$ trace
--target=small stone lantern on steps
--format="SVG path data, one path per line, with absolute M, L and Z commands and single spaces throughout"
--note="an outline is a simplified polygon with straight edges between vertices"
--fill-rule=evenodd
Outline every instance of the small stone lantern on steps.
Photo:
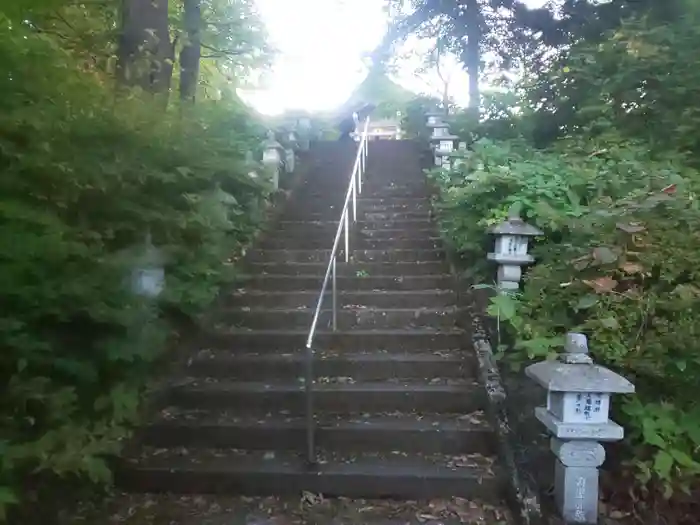
M 282 153 L 284 149 L 280 143 L 276 140 L 274 131 L 271 130 L 268 132 L 267 139 L 262 142 L 263 150 L 263 155 L 262 160 L 265 170 L 271 181 L 275 191 L 279 189 L 279 174 L 282 161 Z
M 467 144 L 466 142 L 459 142 L 457 150 L 458 155 L 455 159 L 453 164 L 456 169 L 466 165 L 467 162 L 466 159 L 468 155 Z
M 134 294 L 149 299 L 155 299 L 161 294 L 165 287 L 165 280 L 164 257 L 162 252 L 152 244 L 151 232 L 147 232 L 144 244 L 138 248 L 135 258 L 131 276 L 131 288 Z
M 450 165 L 449 155 L 454 151 L 454 143 L 459 137 L 450 134 L 449 128 L 449 124 L 443 120 L 444 114 L 439 112 L 431 112 L 427 114 L 427 127 L 432 129 L 430 140 L 434 155 L 434 160 L 435 166 L 441 166 L 449 169 Z
M 509 212 L 508 219 L 488 230 L 496 237 L 494 252 L 487 255 L 488 259 L 494 261 L 498 264 L 497 283 L 499 290 L 517 290 L 522 276 L 522 267 L 534 263 L 534 257 L 528 253 L 529 238 L 544 235 L 541 230 L 524 222 L 515 206 Z
M 552 435 L 550 447 L 556 457 L 555 472 L 555 498 L 557 506 L 566 523 L 593 525 L 598 522 L 598 470 L 605 460 L 605 451 L 600 442 L 613 442 L 623 439 L 624 429 L 609 419 L 610 397 L 616 393 L 627 394 L 635 392 L 635 386 L 624 378 L 604 367 L 594 364 L 588 353 L 588 343 L 585 335 L 578 333 L 568 333 L 563 353 L 558 360 L 541 362 L 529 366 L 526 370 L 527 375 L 547 390 L 547 406 L 535 409 L 536 416 Z
M 299 150 L 303 152 L 307 152 L 310 147 L 311 121 L 308 117 L 300 117 L 297 122 L 298 136 L 298 140 Z
M 285 150 L 285 160 L 284 158 L 285 172 L 289 174 L 293 173 L 295 169 L 295 150 L 298 149 L 296 133 L 293 131 L 288 132 L 288 146 Z
M 257 167 L 258 169 L 258 163 L 254 159 L 253 151 L 248 150 L 245 155 L 245 165 L 248 171 L 248 175 L 253 179 L 258 179 Z

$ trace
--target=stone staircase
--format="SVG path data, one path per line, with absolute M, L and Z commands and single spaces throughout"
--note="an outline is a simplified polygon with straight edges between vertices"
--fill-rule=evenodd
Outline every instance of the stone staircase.
M 244 288 L 226 297 L 213 322 L 217 326 L 191 357 L 182 375 L 167 389 L 167 404 L 142 433 L 138 450 L 120 476 L 131 490 L 155 492 L 268 494 L 289 495 L 303 491 L 352 497 L 388 497 L 410 499 L 456 496 L 501 502 L 505 488 L 495 456 L 496 439 L 483 413 L 486 402 L 485 390 L 477 381 L 476 358 L 457 322 L 468 314 L 459 309 L 435 225 L 431 219 L 429 196 L 415 146 L 408 141 L 371 142 L 367 175 L 351 240 L 352 263 L 338 263 L 338 332 L 330 331 L 330 310 L 323 311 L 316 341 L 316 410 L 319 465 L 310 469 L 305 461 L 305 403 L 303 383 L 304 344 L 328 260 L 354 155 L 350 145 L 323 142 L 314 150 L 305 183 L 295 191 L 283 216 L 246 258 L 251 277 Z

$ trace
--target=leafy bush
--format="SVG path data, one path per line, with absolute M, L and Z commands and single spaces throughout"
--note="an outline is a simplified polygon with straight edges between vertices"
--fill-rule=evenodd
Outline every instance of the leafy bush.
M 685 167 L 681 156 L 653 160 L 644 146 L 601 136 L 597 142 L 564 141 L 547 151 L 535 150 L 521 141 L 497 143 L 478 141 L 462 166 L 451 171 L 435 171 L 431 174 L 441 191 L 438 205 L 445 237 L 470 263 L 477 276 L 486 277 L 485 254 L 493 244 L 486 232 L 488 226 L 505 218 L 510 206 L 519 205 L 525 218 L 546 232 L 532 250 L 538 263 L 528 272 L 522 292 L 517 297 L 497 296 L 490 310 L 510 322 L 516 337 L 514 348 L 502 355 L 515 365 L 550 356 L 562 343 L 567 331 L 582 331 L 590 337 L 592 353 L 599 362 L 619 371 L 637 384 L 638 394 L 621 400 L 620 416 L 628 430 L 642 482 L 660 478 L 669 491 L 676 486 L 688 487 L 700 472 L 700 414 L 694 403 L 694 387 L 700 374 L 700 358 L 696 352 L 698 332 L 694 319 L 700 307 L 700 263 L 695 246 L 700 225 L 697 195 L 700 173 Z
M 137 411 L 140 392 L 168 332 L 161 308 L 166 304 L 192 314 L 210 301 L 225 278 L 223 262 L 249 241 L 264 213 L 268 188 L 248 177 L 242 156 L 260 131 L 241 106 L 205 101 L 184 116 L 139 99 L 115 99 L 100 74 L 83 72 L 69 54 L 56 47 L 51 40 L 0 19 L 0 218 L 0 233 L 4 248 L 0 261 L 1 313 L 0 322 L 2 399 L 0 403 L 0 514 L 20 497 L 26 476 L 45 473 L 56 476 L 83 475 L 96 482 L 110 479 L 105 457 L 116 453 Z M 161 303 L 154 304 L 131 295 L 127 281 L 148 232 L 166 257 L 167 289 Z

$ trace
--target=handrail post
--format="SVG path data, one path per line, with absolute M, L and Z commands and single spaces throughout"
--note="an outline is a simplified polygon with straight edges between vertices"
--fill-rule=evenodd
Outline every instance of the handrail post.
M 315 425 L 314 410 L 313 387 L 313 349 L 308 343 L 306 348 L 305 379 L 306 415 L 307 433 L 306 431 L 307 444 L 307 462 L 309 466 L 314 466 L 317 462 L 315 442 Z
M 344 214 L 344 218 L 345 240 L 345 256 L 346 262 L 349 262 L 349 213 L 346 207 Z
M 361 163 L 361 172 L 363 173 L 365 172 L 366 162 L 366 156 L 365 156 L 367 145 L 367 141 L 366 134 L 363 138 L 363 144 L 360 165 Z
M 353 222 L 357 222 L 357 206 L 356 185 L 355 180 L 353 180 L 352 183 L 352 195 L 353 217 Z M 356 173 L 357 177 L 358 181 L 359 179 L 359 173 Z
M 337 263 L 337 258 L 335 255 L 332 260 L 332 327 L 333 331 L 337 331 Z

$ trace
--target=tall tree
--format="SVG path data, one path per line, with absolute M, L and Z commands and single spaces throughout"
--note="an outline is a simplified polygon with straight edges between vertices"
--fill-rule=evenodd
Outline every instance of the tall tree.
M 404 4 L 403 0 L 390 0 L 390 6 L 395 14 L 385 40 L 382 45 L 382 54 L 389 47 L 413 34 L 422 37 L 434 38 L 444 46 L 448 47 L 455 54 L 459 56 L 469 75 L 469 108 L 477 114 L 480 103 L 479 81 L 481 68 L 481 47 L 485 21 L 483 7 L 479 0 L 412 0 L 409 4 L 409 12 L 403 10 Z
M 553 0 L 544 8 L 531 10 L 523 0 L 387 0 L 391 18 L 390 29 L 381 47 L 383 53 L 395 43 L 404 40 L 410 35 L 421 37 L 438 38 L 450 51 L 459 57 L 469 76 L 469 109 L 477 114 L 481 102 L 480 79 L 487 65 L 496 70 L 528 69 L 539 74 L 547 70 L 558 53 L 577 41 L 599 39 L 609 30 L 620 25 L 622 20 L 637 13 L 650 12 L 657 16 L 667 16 L 678 11 L 678 6 L 687 0 L 668 0 L 663 6 L 653 0 L 617 0 L 609 2 L 599 2 L 595 0 Z
M 199 76 L 201 53 L 201 28 L 202 24 L 201 5 L 201 0 L 184 0 L 183 16 L 185 37 L 180 54 L 180 99 L 186 102 L 194 102 L 196 94 Z
M 175 57 L 174 42 L 171 42 L 168 12 L 169 5 L 168 0 L 123 0 L 122 9 L 122 32 L 120 38 L 118 54 L 117 77 L 120 84 L 128 86 L 138 86 L 148 93 L 168 94 L 170 88 Z

